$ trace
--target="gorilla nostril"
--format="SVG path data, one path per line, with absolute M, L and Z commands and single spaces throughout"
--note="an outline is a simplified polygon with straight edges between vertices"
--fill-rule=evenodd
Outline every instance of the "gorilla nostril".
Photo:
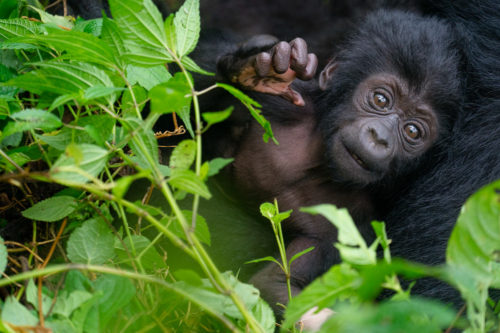
M 389 148 L 389 144 L 386 136 L 382 135 L 381 136 L 381 132 L 387 132 L 383 130 L 378 132 L 377 131 L 375 128 L 370 127 L 368 130 L 370 134 L 370 136 L 373 142 L 376 146 L 381 146 L 384 148 Z

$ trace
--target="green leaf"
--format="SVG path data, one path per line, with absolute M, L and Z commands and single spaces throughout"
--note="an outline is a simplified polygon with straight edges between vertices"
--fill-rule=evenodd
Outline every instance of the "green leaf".
M 4 239 L 0 236 L 0 274 L 4 272 L 7 266 L 7 258 L 8 256 L 7 249 L 4 243 Z
M 204 243 L 210 246 L 211 244 L 211 239 L 209 229 L 205 219 L 201 216 L 197 214 L 195 229 L 194 233 L 199 240 Z M 176 235 L 185 240 L 187 239 L 185 234 L 181 228 L 179 223 L 173 223 L 170 228 Z M 191 224 L 193 215 L 191 211 L 183 210 L 182 212 L 189 224 Z
M 67 292 L 58 295 L 56 303 L 53 310 L 53 314 L 58 314 L 67 318 L 70 318 L 74 311 L 78 309 L 83 304 L 92 298 L 92 294 L 86 291 L 80 290 L 75 290 L 68 293 Z M 51 305 L 49 302 L 49 310 Z M 45 311 L 45 305 L 44 308 Z
M 354 222 L 348 212 L 345 208 L 339 209 L 333 205 L 328 204 L 324 204 L 305 208 L 301 208 L 301 211 L 315 215 L 320 214 L 329 220 L 338 230 L 338 239 L 339 243 L 335 245 L 339 249 L 342 259 L 345 261 L 355 264 L 363 265 L 376 263 L 376 251 L 372 248 L 368 248 L 365 241 L 359 232 Z
M 469 198 L 463 207 L 461 213 L 453 230 L 448 245 L 446 255 L 448 265 L 462 270 L 471 272 L 479 285 L 486 289 L 490 286 L 496 288 L 500 288 L 500 198 L 500 180 L 484 187 Z
M 95 290 L 102 293 L 102 295 L 99 299 L 98 303 L 99 323 L 100 330 L 101 332 L 105 331 L 106 325 L 114 318 L 115 318 L 118 311 L 124 308 L 129 304 L 136 293 L 136 289 L 133 283 L 128 279 L 124 277 L 113 275 L 102 275 L 94 283 Z
M 210 199 L 211 195 L 206 185 L 193 171 L 189 170 L 176 170 L 172 170 L 172 174 L 168 181 L 170 185 L 174 186 L 178 189 L 185 191 L 192 194 L 196 194 L 201 196 L 206 199 Z
M 171 169 L 182 170 L 188 170 L 193 163 L 195 159 L 196 153 L 196 142 L 193 140 L 184 140 L 178 144 L 173 151 L 170 157 L 170 161 L 169 166 Z
M 148 91 L 155 86 L 168 81 L 173 77 L 168 71 L 165 66 L 145 67 L 140 67 L 132 65 L 128 65 L 127 68 L 127 79 L 130 84 L 133 85 L 137 83 L 148 90 Z
M 54 15 L 52 15 L 43 10 L 38 8 L 34 6 L 30 6 L 31 8 L 32 9 L 36 11 L 40 16 L 40 18 L 43 23 L 50 24 L 55 26 L 62 27 L 69 29 L 72 29 L 74 25 L 73 20 L 69 17 Z
M 219 171 L 229 164 L 233 162 L 234 158 L 216 158 L 210 161 L 209 162 L 209 170 L 207 175 L 209 176 L 213 176 L 219 173 Z
M 107 17 L 103 17 L 102 26 L 101 39 L 111 48 L 115 63 L 119 65 L 119 67 L 123 68 L 122 60 L 121 58 L 127 51 L 124 40 L 119 28 L 115 21 Z
M 222 111 L 216 112 L 206 112 L 202 113 L 203 120 L 204 119 L 207 123 L 207 125 L 212 125 L 223 121 L 230 117 L 233 111 L 234 108 L 235 107 L 231 106 Z
M 261 126 L 264 130 L 263 139 L 265 143 L 271 138 L 276 145 L 278 142 L 275 138 L 270 124 L 261 113 L 261 110 L 256 109 L 262 107 L 259 103 L 249 97 L 239 90 L 229 85 L 221 83 L 217 83 L 216 85 L 224 89 L 241 101 L 244 105 L 249 111 L 252 116 Z
M 70 235 L 67 245 L 67 255 L 71 262 L 76 263 L 91 264 L 100 265 L 105 263 L 114 257 L 114 238 L 109 228 L 103 220 L 99 219 L 90 219 L 86 221 Z
M 384 251 L 384 257 L 386 261 L 386 262 L 390 263 L 391 261 L 391 257 L 389 245 L 390 245 L 391 241 L 387 236 L 385 225 L 385 223 L 376 221 L 372 221 L 372 228 L 374 229 L 376 236 L 377 236 Z
M 13 19 L 0 19 L 0 39 L 7 39 L 15 37 L 32 36 L 41 33 L 42 29 L 40 28 L 40 24 L 26 19 L 17 18 Z
M 259 263 L 262 262 L 273 262 L 282 267 L 282 264 L 277 260 L 274 257 L 270 256 L 266 256 L 266 257 L 255 259 L 248 261 L 245 262 L 245 264 Z
M 137 118 L 128 117 L 123 120 L 123 123 L 126 127 L 126 129 L 133 138 L 129 142 L 130 147 L 136 156 L 140 160 L 140 164 L 147 166 L 148 169 L 153 169 L 159 165 L 158 145 L 157 140 L 153 132 L 144 121 Z
M 165 63 L 173 60 L 172 56 L 167 52 L 168 47 L 161 14 L 151 0 L 130 0 L 126 1 L 116 0 L 110 0 L 109 3 L 111 12 L 114 19 L 126 38 L 126 46 L 133 51 L 139 50 L 142 46 L 143 50 L 147 50 L 146 54 L 150 54 L 161 59 Z
M 137 116 L 135 105 L 136 102 L 140 113 L 145 106 L 148 99 L 148 94 L 146 90 L 142 87 L 135 85 L 132 88 L 135 99 L 135 104 L 131 94 L 130 90 L 126 90 L 123 95 L 121 101 L 122 114 L 126 117 L 131 116 Z
M 67 147 L 65 154 L 61 155 L 53 165 L 50 170 L 52 178 L 58 181 L 74 183 L 85 183 L 91 181 L 93 177 L 96 177 L 105 167 L 108 155 L 108 151 L 96 145 L 86 144 L 72 144 Z
M 85 63 L 73 62 L 69 63 L 57 61 L 48 61 L 50 62 L 38 63 L 36 65 L 42 68 L 14 78 L 1 85 L 9 86 L 13 86 L 39 94 L 43 92 L 48 92 L 62 95 L 76 93 L 83 91 L 90 87 L 98 85 L 106 87 L 114 87 L 114 83 L 110 78 L 105 71 L 93 65 Z M 113 103 L 112 98 L 108 102 Z
M 215 74 L 211 72 L 205 70 L 200 67 L 190 58 L 186 56 L 184 56 L 181 60 L 181 62 L 185 68 L 186 70 L 200 74 L 210 76 L 214 76 Z
M 271 221 L 274 216 L 275 216 L 277 212 L 276 208 L 274 204 L 268 203 L 267 202 L 260 205 L 260 211 L 262 215 L 263 216 Z
M 192 98 L 190 87 L 183 73 L 178 72 L 167 82 L 159 85 L 150 90 L 149 95 L 151 102 L 151 111 L 155 113 L 162 114 L 170 113 L 180 111 L 185 107 L 190 108 Z
M 293 298 L 289 303 L 286 310 L 285 321 L 283 326 L 288 328 L 295 324 L 304 313 L 316 306 L 320 309 L 333 306 L 339 299 L 351 298 L 356 300 L 356 295 L 353 288 L 358 284 L 359 273 L 346 264 L 332 266 L 328 272 L 316 279 L 309 285 L 298 295 Z
M 337 309 L 336 313 L 322 326 L 320 332 L 373 332 L 396 333 L 402 332 L 409 333 L 436 333 L 443 332 L 452 322 L 455 316 L 450 307 L 440 304 L 435 301 L 424 300 L 424 299 L 413 298 L 407 301 L 386 301 L 378 306 L 368 305 L 361 306 L 345 304 Z
M 15 133 L 27 131 L 35 129 L 40 129 L 46 131 L 53 130 L 63 125 L 62 124 L 61 120 L 57 117 L 49 112 L 43 110 L 35 109 L 25 109 L 10 116 L 16 122 L 10 122 L 5 128 L 2 134 L 3 137 L 6 137 Z
M 179 58 L 190 53 L 195 47 L 199 38 L 200 30 L 200 23 L 199 0 L 186 0 L 175 15 L 174 21 L 176 41 L 176 52 Z
M 141 235 L 132 235 L 126 238 L 121 242 L 117 240 L 115 242 L 115 252 L 117 256 L 117 259 L 124 263 L 132 265 L 131 261 L 136 260 L 140 260 L 142 267 L 147 270 L 154 271 L 165 267 L 165 262 L 149 239 Z M 135 249 L 136 255 L 141 255 L 141 258 L 134 257 L 132 249 Z M 126 251 L 124 245 L 125 245 L 127 249 Z
M 84 90 L 83 95 L 83 104 L 87 104 L 91 101 L 97 100 L 104 97 L 111 97 L 108 99 L 110 103 L 116 101 L 119 94 L 125 90 L 124 88 L 111 87 L 107 87 L 100 85 L 96 85 L 88 88 Z
M 97 63 L 106 66 L 111 66 L 115 64 L 115 58 L 113 54 L 113 50 L 102 40 L 88 33 L 76 31 L 69 31 L 50 29 L 48 34 L 44 35 L 39 35 L 29 38 L 19 39 L 20 42 L 26 42 L 31 43 L 33 42 L 53 48 L 60 52 L 67 51 L 67 57 L 74 61 L 78 61 L 92 63 Z
M 292 256 L 292 257 L 289 261 L 289 265 L 291 268 L 291 265 L 295 260 L 304 255 L 307 253 L 311 252 L 315 247 L 313 246 L 299 252 Z
M 75 210 L 77 206 L 77 202 L 75 198 L 68 196 L 56 196 L 44 200 L 37 203 L 31 207 L 23 211 L 22 210 L 22 215 L 27 218 L 34 220 L 46 222 L 53 222 L 58 221 L 68 216 Z
M 12 324 L 18 326 L 32 326 L 34 327 L 38 325 L 38 318 L 33 314 L 25 307 L 13 296 L 9 296 L 6 300 L 2 307 L 1 316 L 1 322 Z

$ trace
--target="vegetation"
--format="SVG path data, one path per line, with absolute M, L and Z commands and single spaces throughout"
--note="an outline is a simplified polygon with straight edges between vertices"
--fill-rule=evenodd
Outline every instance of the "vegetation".
M 31 229 L 31 240 L 5 239 L 0 246 L 0 283 L 4 297 L 1 303 L 0 332 L 215 332 L 274 332 L 275 318 L 254 287 L 239 281 L 232 272 L 220 272 L 205 248 L 212 242 L 207 224 L 199 211 L 200 201 L 212 198 L 207 181 L 232 160 L 218 158 L 207 162 L 202 159 L 202 133 L 231 114 L 231 109 L 215 112 L 201 112 L 197 97 L 213 89 L 226 89 L 244 104 L 265 130 L 264 140 L 273 139 L 271 127 L 260 114 L 259 104 L 231 86 L 218 84 L 204 91 L 195 91 L 192 72 L 211 76 L 188 56 L 197 44 L 200 30 L 199 0 L 186 0 L 178 11 L 164 21 L 151 0 L 109 0 L 112 16 L 89 21 L 49 15 L 37 1 L 3 0 L 0 5 L 0 179 L 2 206 L 1 224 L 10 237 Z M 373 244 L 366 244 L 346 211 L 327 204 L 303 209 L 308 213 L 325 215 L 339 230 L 338 248 L 343 260 L 289 302 L 282 331 L 300 331 L 300 325 L 294 325 L 306 311 L 314 307 L 333 307 L 336 312 L 323 327 L 323 332 L 437 332 L 453 327 L 469 332 L 500 332 L 500 305 L 488 297 L 489 288 L 500 289 L 500 181 L 479 190 L 465 205 L 448 244 L 446 266 L 428 267 L 391 258 L 383 222 L 372 223 L 378 238 Z M 413 279 L 431 276 L 448 282 L 459 290 L 466 303 L 466 310 L 456 313 L 451 306 L 409 295 L 412 288 L 404 289 L 397 276 Z M 167 253 L 161 245 L 165 241 L 172 243 L 195 261 L 203 274 L 171 266 Z M 289 213 L 280 213 L 276 204 L 263 204 L 261 211 L 272 223 L 280 249 L 284 248 L 281 227 Z M 172 137 L 186 131 L 191 138 L 176 144 L 167 163 L 160 163 L 158 139 Z M 150 185 L 142 200 L 131 201 L 127 194 L 137 181 L 145 181 Z M 160 115 L 171 114 L 175 128 L 154 134 L 153 128 Z M 154 205 L 149 200 L 153 188 L 160 193 L 168 205 Z M 394 290 L 394 296 L 379 302 L 374 301 L 382 289 Z M 272 260 L 288 272 L 295 258 L 286 263 L 269 257 L 255 261 Z M 190 210 L 181 208 L 179 201 L 186 197 L 192 197 Z M 379 246 L 383 251 L 383 258 L 376 259 Z

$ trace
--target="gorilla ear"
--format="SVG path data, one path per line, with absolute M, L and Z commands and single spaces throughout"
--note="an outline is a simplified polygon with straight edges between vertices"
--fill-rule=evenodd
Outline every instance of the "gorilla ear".
M 319 85 L 321 90 L 326 90 L 330 81 L 331 81 L 334 72 L 337 68 L 338 67 L 338 63 L 333 58 L 326 66 L 320 74 L 319 79 Z

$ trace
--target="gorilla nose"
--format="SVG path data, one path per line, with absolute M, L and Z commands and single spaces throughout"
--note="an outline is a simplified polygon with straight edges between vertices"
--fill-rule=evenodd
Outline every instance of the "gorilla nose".
M 366 158 L 375 164 L 380 165 L 389 162 L 393 153 L 394 143 L 393 135 L 389 128 L 384 124 L 380 122 L 374 122 L 366 125 L 363 129 L 361 135 L 361 143 L 364 148 Z

